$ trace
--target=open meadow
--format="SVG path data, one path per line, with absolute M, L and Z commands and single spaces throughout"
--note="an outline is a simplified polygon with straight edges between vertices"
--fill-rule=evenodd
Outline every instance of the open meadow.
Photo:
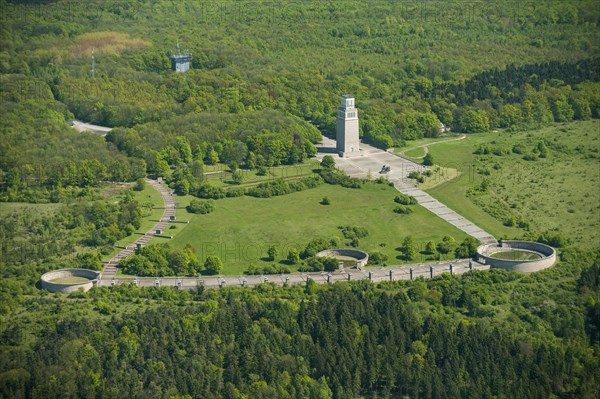
M 518 224 L 519 220 L 529 225 L 529 230 L 536 234 L 547 232 L 560 234 L 586 247 L 598 245 L 600 224 L 600 167 L 599 163 L 600 123 L 596 120 L 557 125 L 533 131 L 470 134 L 465 140 L 433 145 L 428 148 L 436 164 L 461 170 L 460 177 L 428 190 L 430 194 L 460 213 L 469 215 L 470 219 L 498 237 L 518 237 L 526 232 L 509 226 Z
M 398 192 L 388 185 L 368 184 L 359 190 L 324 184 L 316 188 L 279 197 L 265 198 L 243 197 L 222 199 L 215 202 L 215 211 L 206 215 L 189 214 L 183 209 L 178 210 L 178 217 L 190 220 L 190 225 L 181 225 L 170 244 L 176 248 L 191 244 L 196 250 L 199 258 L 203 259 L 210 255 L 218 255 L 224 262 L 224 274 L 242 274 L 250 264 L 263 267 L 271 263 L 267 258 L 267 249 L 274 244 L 279 252 L 276 263 L 284 260 L 290 248 L 303 249 L 310 240 L 317 238 L 338 239 L 341 247 L 349 247 L 348 240 L 344 238 L 338 226 L 355 226 L 367 228 L 369 235 L 359 240 L 358 248 L 368 252 L 379 251 L 388 256 L 387 264 L 398 264 L 404 262 L 398 258 L 401 254 L 397 249 L 408 235 L 412 236 L 422 249 L 428 240 L 441 241 L 444 235 L 449 235 L 460 241 L 467 237 L 464 233 L 443 221 L 420 206 L 413 206 L 414 212 L 409 215 L 399 215 L 393 212 L 396 205 L 393 200 Z M 321 199 L 328 196 L 331 205 L 321 205 Z M 191 197 L 179 198 L 183 207 Z M 419 254 L 413 262 L 424 260 L 426 256 Z

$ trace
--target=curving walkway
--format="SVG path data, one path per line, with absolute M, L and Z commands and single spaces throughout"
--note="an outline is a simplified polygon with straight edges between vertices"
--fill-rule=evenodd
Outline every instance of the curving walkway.
M 424 144 L 417 146 L 408 148 L 397 153 L 397 155 L 399 155 L 403 157 L 408 157 L 405 153 L 412 150 L 419 148 L 423 148 L 424 150 L 424 155 L 422 156 L 416 157 L 412 157 L 410 158 L 417 159 L 421 159 L 425 157 L 428 153 L 428 147 L 431 145 L 439 144 L 441 143 L 445 143 L 462 140 L 466 138 L 466 135 L 462 134 L 460 137 L 452 139 L 446 140 L 441 140 L 429 143 Z
M 108 286 L 112 285 L 112 281 L 116 278 L 117 271 L 117 267 L 120 262 L 120 260 L 128 257 L 134 253 L 138 245 L 146 245 L 156 234 L 157 230 L 164 230 L 169 224 L 171 216 L 175 216 L 175 203 L 171 192 L 159 182 L 155 180 L 146 179 L 146 183 L 149 184 L 160 193 L 163 200 L 164 210 L 161 219 L 153 228 L 138 239 L 133 243 L 129 245 L 112 258 L 106 263 L 101 276 L 99 284 L 101 286 Z

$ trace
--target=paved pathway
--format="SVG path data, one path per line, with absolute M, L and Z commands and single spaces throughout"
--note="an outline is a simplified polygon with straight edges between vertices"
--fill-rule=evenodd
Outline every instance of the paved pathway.
M 142 287 L 170 287 L 178 289 L 195 289 L 199 287 L 210 288 L 218 288 L 235 286 L 240 287 L 250 287 L 263 283 L 273 283 L 277 285 L 306 284 L 309 279 L 319 284 L 332 283 L 340 281 L 368 280 L 372 282 L 407 280 L 419 277 L 430 278 L 444 273 L 461 274 L 471 270 L 488 270 L 490 265 L 483 265 L 468 259 L 462 259 L 453 261 L 433 262 L 391 267 L 340 270 L 332 273 L 323 272 L 319 273 L 296 273 L 279 275 L 227 276 L 215 276 L 195 278 L 185 277 L 128 277 L 119 278 L 109 281 L 109 285 L 130 283 Z
M 370 177 L 374 179 L 380 176 L 386 176 L 394 185 L 399 192 L 415 197 L 419 204 L 456 227 L 486 244 L 498 242 L 493 236 L 417 187 L 412 180 L 408 178 L 408 174 L 413 171 L 425 171 L 425 167 L 409 160 L 362 143 L 360 155 L 348 158 L 340 158 L 335 154 L 329 154 L 334 157 L 337 167 L 353 177 L 365 178 Z M 330 148 L 335 148 L 335 141 L 324 137 L 321 147 L 325 149 Z M 391 171 L 384 175 L 378 174 L 384 164 L 391 167 Z M 319 153 L 320 158 L 328 154 L 327 150 Z
M 459 136 L 459 137 L 447 140 L 442 140 L 428 143 L 408 148 L 404 150 L 400 151 L 398 155 L 402 156 L 406 156 L 405 153 L 412 150 L 419 148 L 423 148 L 424 152 L 424 156 L 414 157 L 410 157 L 413 158 L 420 159 L 425 157 L 425 155 L 427 155 L 429 151 L 428 147 L 431 145 L 439 144 L 440 143 L 444 143 L 462 140 L 466 138 L 466 135 L 462 134 L 464 135 Z
M 156 235 L 156 231 L 159 230 L 164 231 L 169 224 L 170 217 L 175 215 L 175 203 L 171 192 L 158 181 L 146 179 L 147 184 L 149 184 L 160 193 L 164 204 L 164 211 L 160 220 L 153 228 L 138 239 L 133 243 L 129 245 L 106 263 L 101 276 L 100 285 L 103 286 L 110 286 L 116 277 L 117 269 L 120 260 L 126 258 L 134 253 L 137 245 L 146 245 L 150 239 Z

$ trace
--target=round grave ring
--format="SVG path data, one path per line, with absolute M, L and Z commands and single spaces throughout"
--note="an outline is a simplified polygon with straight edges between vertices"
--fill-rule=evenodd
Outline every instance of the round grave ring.
M 41 276 L 41 287 L 51 292 L 55 292 L 70 293 L 78 290 L 87 291 L 98 284 L 101 272 L 88 269 L 78 268 L 70 268 L 66 269 L 60 269 L 48 272 Z
M 356 267 L 363 267 L 367 265 L 369 259 L 369 255 L 365 252 L 360 250 L 354 249 L 328 249 L 321 251 L 316 254 L 317 257 L 327 257 L 336 258 L 342 260 L 349 258 L 352 258 L 356 263 Z
M 488 244 L 482 245 L 477 248 L 477 259 L 480 263 L 489 265 L 493 268 L 501 268 L 521 272 L 533 272 L 545 269 L 552 266 L 556 261 L 556 251 L 553 247 L 540 243 L 531 241 L 511 240 L 502 240 L 497 244 Z

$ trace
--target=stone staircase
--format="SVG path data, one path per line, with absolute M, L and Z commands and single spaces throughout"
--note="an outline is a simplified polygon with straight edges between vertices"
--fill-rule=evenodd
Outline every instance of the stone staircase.
M 175 212 L 176 206 L 171 192 L 159 182 L 155 180 L 146 179 L 146 183 L 150 185 L 160 193 L 163 200 L 164 210 L 159 222 L 151 230 L 147 232 L 134 242 L 123 249 L 106 263 L 102 273 L 100 284 L 106 286 L 111 284 L 117 273 L 117 268 L 121 260 L 131 256 L 135 251 L 138 246 L 145 246 L 156 234 L 157 230 L 163 231 L 167 228 L 172 216 L 175 216 Z

